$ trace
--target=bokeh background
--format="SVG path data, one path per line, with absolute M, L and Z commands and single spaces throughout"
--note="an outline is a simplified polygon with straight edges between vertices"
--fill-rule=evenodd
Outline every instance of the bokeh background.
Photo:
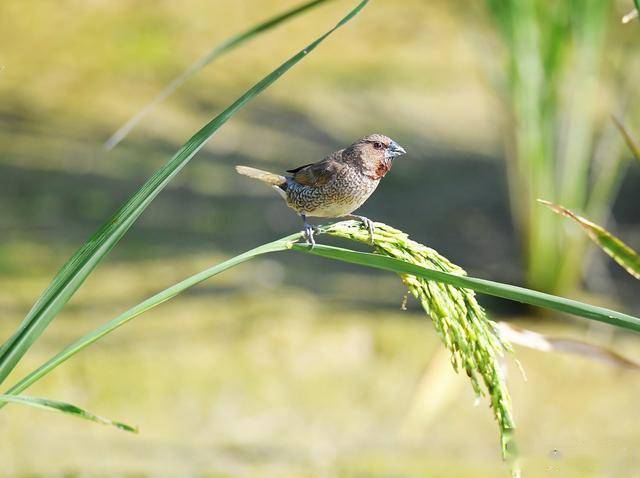
M 231 270 L 151 312 L 78 355 L 28 391 L 33 395 L 61 399 L 141 426 L 137 436 L 33 409 L 10 405 L 0 413 L 0 475 L 22 477 L 53 476 L 478 477 L 508 476 L 508 469 L 500 460 L 496 426 L 485 401 L 477 403 L 465 378 L 454 375 L 428 319 L 412 301 L 401 311 L 404 289 L 395 276 L 283 252 Z M 480 277 L 523 285 L 531 284 L 520 230 L 512 214 L 507 163 L 513 118 L 505 104 L 505 47 L 484 2 L 377 0 L 228 123 L 152 205 L 63 311 L 12 376 L 17 378 L 74 339 L 169 284 L 253 246 L 298 230 L 301 223 L 271 190 L 235 175 L 234 164 L 246 164 L 277 171 L 314 161 L 370 132 L 384 132 L 408 150 L 361 211 L 364 215 L 398 227 Z M 332 1 L 232 52 L 193 78 L 110 153 L 101 148 L 108 136 L 185 68 L 221 40 L 297 3 L 266 0 L 210 1 L 1 0 L 0 15 L 0 339 L 8 337 L 56 271 L 92 232 L 202 125 L 259 79 L 338 20 L 354 2 Z M 526 476 L 640 477 L 639 373 L 585 358 L 515 349 L 529 380 L 524 381 L 512 360 L 507 363 Z M 636 133 L 638 26 L 618 24 L 632 2 L 607 2 L 598 62 L 607 77 L 589 99 L 599 119 L 590 144 L 604 136 L 610 113 L 622 115 Z M 546 316 L 514 304 L 481 297 L 493 317 L 549 334 L 599 343 L 640 361 L 640 338 L 566 317 Z M 586 270 L 570 296 L 639 315 L 639 284 L 600 253 L 586 250 L 579 258 Z M 605 223 L 628 243 L 640 248 L 640 163 L 626 165 Z M 631 155 L 620 145 L 599 148 L 605 169 Z M 549 213 L 556 226 L 571 233 L 574 226 Z M 593 8 L 592 1 L 566 2 L 577 8 Z

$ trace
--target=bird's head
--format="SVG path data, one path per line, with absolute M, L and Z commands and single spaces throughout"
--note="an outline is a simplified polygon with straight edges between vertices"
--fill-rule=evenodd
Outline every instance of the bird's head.
M 385 159 L 392 159 L 406 153 L 405 149 L 392 139 L 382 134 L 374 133 L 359 140 L 351 146 L 355 150 L 364 155 L 372 158 Z
M 400 156 L 406 153 L 405 149 L 396 142 L 384 135 L 376 133 L 364 137 L 353 144 L 345 151 L 346 155 L 362 164 L 367 169 L 375 172 L 376 176 L 381 177 L 385 175 L 391 167 L 392 160 L 396 157 Z

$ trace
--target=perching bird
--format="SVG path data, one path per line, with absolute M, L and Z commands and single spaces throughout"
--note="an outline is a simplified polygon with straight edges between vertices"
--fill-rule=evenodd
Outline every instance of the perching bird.
M 398 143 L 381 134 L 372 134 L 359 140 L 347 148 L 332 153 L 319 162 L 309 164 L 286 171 L 292 174 L 288 176 L 280 175 L 245 166 L 235 166 L 238 173 L 264 182 L 273 186 L 283 197 L 288 205 L 300 215 L 304 224 L 304 231 L 309 243 L 314 246 L 313 229 L 307 222 L 307 216 L 332 218 L 343 217 L 360 220 L 368 227 L 373 241 L 373 223 L 365 217 L 350 214 L 366 201 L 392 166 L 392 159 L 407 152 Z

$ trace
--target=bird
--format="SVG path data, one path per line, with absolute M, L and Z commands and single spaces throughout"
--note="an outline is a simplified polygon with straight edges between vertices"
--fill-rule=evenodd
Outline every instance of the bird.
M 356 210 L 368 199 L 391 168 L 394 158 L 406 154 L 405 149 L 396 142 L 383 134 L 375 133 L 364 137 L 343 149 L 333 152 L 320 161 L 285 171 L 290 175 L 276 174 L 247 166 L 236 165 L 236 171 L 240 174 L 263 182 L 273 187 L 284 199 L 287 205 L 301 217 L 304 225 L 304 234 L 311 247 L 315 246 L 314 231 L 306 217 L 333 218 L 346 218 L 361 221 L 368 229 L 373 244 L 373 223 L 367 217 L 351 214 Z

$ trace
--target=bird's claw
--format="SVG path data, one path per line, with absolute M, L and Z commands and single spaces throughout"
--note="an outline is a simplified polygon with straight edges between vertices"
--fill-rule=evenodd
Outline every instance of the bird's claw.
M 372 221 L 367 218 L 363 217 L 362 220 L 363 224 L 368 228 L 370 236 L 370 241 L 371 245 L 375 245 L 374 236 L 374 228 L 373 221 Z
M 371 245 L 375 245 L 374 236 L 374 226 L 373 221 L 363 216 L 355 215 L 351 215 L 350 217 L 361 222 L 368 229 L 370 237 L 370 243 Z

